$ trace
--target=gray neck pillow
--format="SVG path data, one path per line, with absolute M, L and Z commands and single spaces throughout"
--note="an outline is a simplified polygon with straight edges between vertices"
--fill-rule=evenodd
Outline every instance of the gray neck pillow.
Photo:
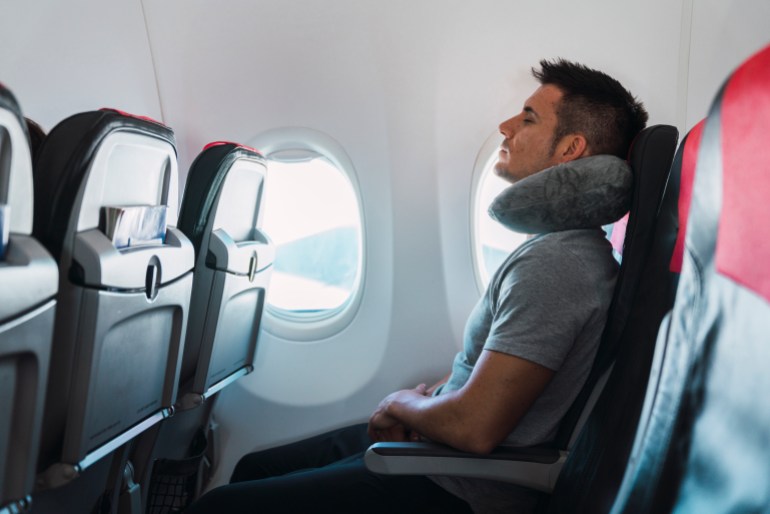
M 611 155 L 598 155 L 579 159 L 548 168 L 518 181 L 506 189 L 494 199 L 488 210 L 490 216 L 513 231 L 530 234 L 539 234 L 567 230 L 599 227 L 617 220 L 629 211 L 633 181 L 632 171 L 624 160 Z

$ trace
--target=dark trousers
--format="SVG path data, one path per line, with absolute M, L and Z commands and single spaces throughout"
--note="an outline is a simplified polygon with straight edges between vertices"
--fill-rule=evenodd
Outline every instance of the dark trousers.
M 203 496 L 185 512 L 189 514 L 212 513 L 287 513 L 298 514 L 310 512 L 351 513 L 438 513 L 471 512 L 467 504 L 423 476 L 396 476 L 378 475 L 368 471 L 363 462 L 363 453 L 371 443 L 366 433 L 366 424 L 341 429 L 288 445 L 246 455 L 239 461 L 232 475 L 230 484 L 213 490 Z

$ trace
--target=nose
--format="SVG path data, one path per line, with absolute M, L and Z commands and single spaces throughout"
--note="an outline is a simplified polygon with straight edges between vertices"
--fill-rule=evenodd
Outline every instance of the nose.
M 499 128 L 499 132 L 506 138 L 504 139 L 509 139 L 514 133 L 514 128 L 515 124 L 516 116 L 515 116 L 500 123 Z

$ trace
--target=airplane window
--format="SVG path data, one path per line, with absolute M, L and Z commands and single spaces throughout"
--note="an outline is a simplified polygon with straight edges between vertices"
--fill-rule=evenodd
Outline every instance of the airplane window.
M 478 179 L 472 204 L 473 252 L 477 283 L 481 292 L 485 290 L 491 277 L 508 255 L 526 239 L 527 235 L 514 232 L 506 228 L 488 215 L 487 210 L 493 199 L 510 184 L 496 175 L 494 171 L 494 165 L 497 160 L 497 144 L 495 144 L 491 156 L 486 151 L 487 159 L 480 158 L 477 164 Z
M 362 253 L 362 223 L 357 195 L 348 176 L 326 156 L 309 149 L 283 149 L 268 154 L 268 172 L 265 187 L 265 202 L 262 226 L 277 247 L 271 284 L 267 298 L 267 308 L 271 314 L 288 321 L 315 321 L 328 318 L 344 310 L 356 291 L 360 282 Z

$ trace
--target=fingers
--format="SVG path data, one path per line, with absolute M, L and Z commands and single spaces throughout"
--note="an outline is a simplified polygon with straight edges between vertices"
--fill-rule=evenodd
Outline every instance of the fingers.
M 367 428 L 367 433 L 370 439 L 371 440 L 375 442 L 379 441 L 378 437 L 377 430 L 374 429 L 370 423 Z
M 404 425 L 399 424 L 386 428 L 381 429 L 373 428 L 371 424 L 370 424 L 367 431 L 371 440 L 375 442 L 404 442 L 409 440 Z

